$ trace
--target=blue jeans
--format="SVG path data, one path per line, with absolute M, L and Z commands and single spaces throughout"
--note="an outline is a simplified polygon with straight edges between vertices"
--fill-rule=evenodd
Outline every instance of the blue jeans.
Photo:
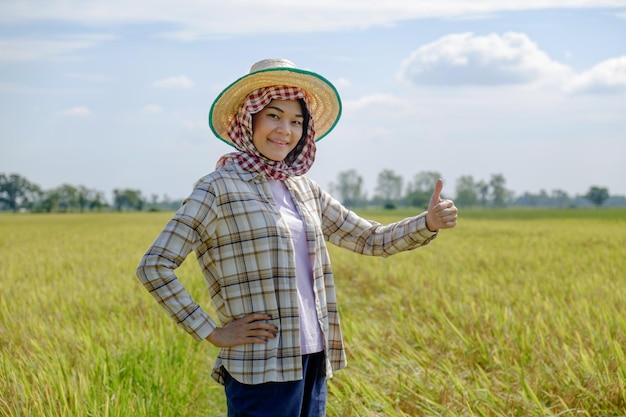
M 325 356 L 324 352 L 302 356 L 303 366 L 303 380 L 297 381 L 276 383 L 272 382 L 256 385 L 241 384 L 225 372 L 225 388 L 228 410 L 228 417 L 322 417 L 326 416 L 327 381 L 325 373 Z

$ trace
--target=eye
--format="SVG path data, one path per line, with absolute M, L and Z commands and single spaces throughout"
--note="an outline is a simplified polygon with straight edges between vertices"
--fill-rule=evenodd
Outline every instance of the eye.
M 291 123 L 295 126 L 302 126 L 302 121 L 300 120 L 295 120 Z

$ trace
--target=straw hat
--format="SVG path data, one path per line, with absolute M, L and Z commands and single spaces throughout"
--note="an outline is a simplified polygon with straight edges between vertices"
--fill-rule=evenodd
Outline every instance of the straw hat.
M 320 75 L 310 71 L 299 69 L 291 62 L 285 59 L 265 59 L 254 64 L 248 74 L 238 79 L 223 90 L 218 96 L 212 105 L 208 120 L 211 129 L 220 139 L 229 144 L 233 145 L 228 135 L 228 129 L 232 120 L 246 98 L 252 91 L 264 87 L 275 85 L 294 86 L 306 91 L 310 108 L 315 125 L 315 141 L 319 141 L 333 129 L 340 118 L 342 107 L 339 95 L 332 83 Z

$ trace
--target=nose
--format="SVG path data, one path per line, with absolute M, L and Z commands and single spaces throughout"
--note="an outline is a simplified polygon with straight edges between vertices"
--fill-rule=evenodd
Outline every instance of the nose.
M 290 134 L 289 121 L 287 120 L 280 120 L 277 125 L 276 127 L 276 131 L 281 134 L 285 135 L 289 135 Z

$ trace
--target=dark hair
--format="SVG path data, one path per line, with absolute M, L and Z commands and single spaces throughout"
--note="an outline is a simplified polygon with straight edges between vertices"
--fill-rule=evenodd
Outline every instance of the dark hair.
M 301 109 L 303 117 L 302 128 L 302 135 L 298 143 L 294 149 L 289 153 L 285 159 L 286 162 L 290 164 L 294 161 L 301 152 L 305 145 L 305 140 L 307 136 L 308 132 L 308 128 L 310 121 L 310 115 L 307 109 L 307 105 L 303 99 L 298 99 Z
M 305 99 L 297 99 L 300 104 L 301 109 L 303 117 L 303 124 L 302 122 L 303 131 L 302 135 L 301 140 L 307 136 L 309 123 L 310 123 L 310 117 L 311 117 L 308 111 L 307 106 L 304 100 Z

